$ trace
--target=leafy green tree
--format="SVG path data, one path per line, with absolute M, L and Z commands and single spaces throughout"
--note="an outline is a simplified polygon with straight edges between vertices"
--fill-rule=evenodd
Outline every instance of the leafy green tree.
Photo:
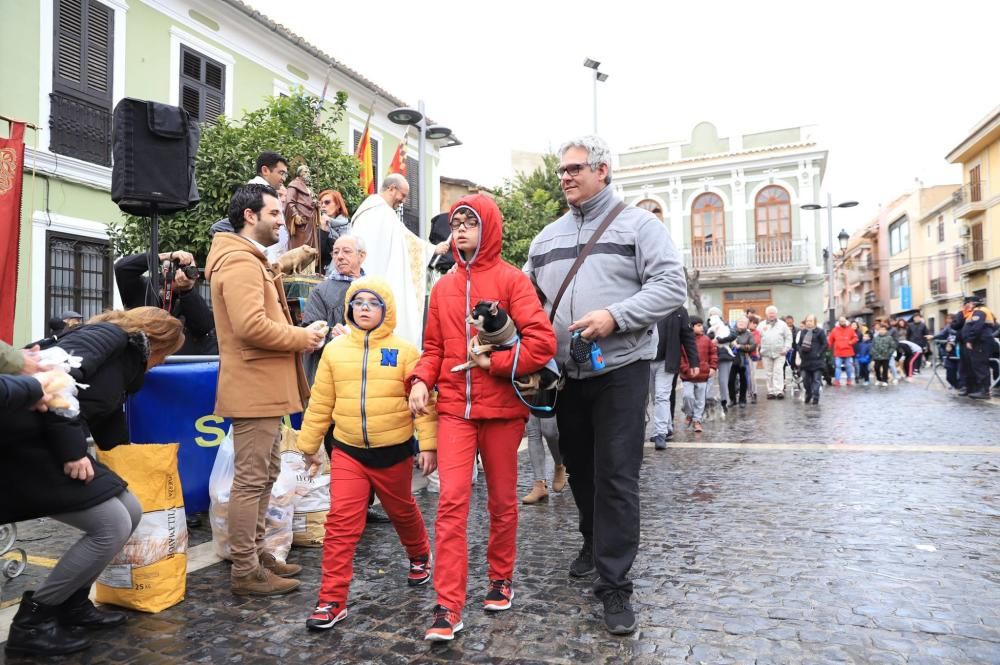
M 203 124 L 196 164 L 196 177 L 202 201 L 190 210 L 160 218 L 160 247 L 164 250 L 184 249 L 192 252 L 203 266 L 210 246 L 209 226 L 227 215 L 233 187 L 247 182 L 254 175 L 254 164 L 258 153 L 269 150 L 278 152 L 291 161 L 290 171 L 302 163 L 309 164 L 312 176 L 312 186 L 315 192 L 330 188 L 340 191 L 352 212 L 365 197 L 358 183 L 358 161 L 351 155 L 345 154 L 343 145 L 336 133 L 336 126 L 343 119 L 346 109 L 347 93 L 339 91 L 335 99 L 326 103 L 317 123 L 318 100 L 299 88 L 287 97 L 270 97 L 264 107 L 245 113 L 237 123 L 223 117 L 214 125 Z M 121 255 L 147 251 L 149 246 L 149 219 L 124 214 L 123 219 L 110 225 L 109 232 L 116 254 Z
M 567 209 L 555 170 L 558 164 L 558 158 L 552 154 L 543 155 L 543 165 L 530 174 L 520 174 L 493 192 L 504 219 L 504 239 L 502 255 L 505 260 L 519 267 L 525 263 L 531 242 L 544 226 L 558 218 Z

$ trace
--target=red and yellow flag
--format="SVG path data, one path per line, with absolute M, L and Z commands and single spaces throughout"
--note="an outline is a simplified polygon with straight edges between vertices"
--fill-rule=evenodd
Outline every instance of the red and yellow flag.
M 397 173 L 405 177 L 407 176 L 407 169 L 405 145 L 406 139 L 404 136 L 397 148 L 387 171 L 387 175 Z
M 376 186 L 373 168 L 370 135 L 370 117 L 366 124 L 361 139 L 358 144 L 357 150 L 355 155 L 360 162 L 359 183 L 362 190 L 367 194 L 376 194 Z

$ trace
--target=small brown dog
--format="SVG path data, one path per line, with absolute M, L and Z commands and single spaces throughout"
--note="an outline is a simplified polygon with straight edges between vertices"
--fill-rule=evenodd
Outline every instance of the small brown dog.
M 309 245 L 303 245 L 287 252 L 279 258 L 277 264 L 283 275 L 296 275 L 315 274 L 314 264 L 318 256 L 318 251 L 313 247 Z

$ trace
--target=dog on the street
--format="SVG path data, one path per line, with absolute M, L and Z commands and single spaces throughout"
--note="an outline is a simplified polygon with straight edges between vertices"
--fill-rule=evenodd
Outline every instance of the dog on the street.
M 480 355 L 513 348 L 517 341 L 518 332 L 513 321 L 496 301 L 483 301 L 477 303 L 465 321 L 479 331 L 472 340 L 469 351 L 470 355 Z M 562 380 L 558 367 L 553 358 L 541 371 L 522 377 L 515 378 L 514 383 L 524 395 L 534 395 L 538 390 L 559 388 Z M 450 372 L 463 372 L 475 366 L 475 362 L 471 359 L 452 368 Z

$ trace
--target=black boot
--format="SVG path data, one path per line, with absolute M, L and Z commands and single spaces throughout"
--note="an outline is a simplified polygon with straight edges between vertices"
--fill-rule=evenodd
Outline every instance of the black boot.
M 59 608 L 55 606 L 44 605 L 33 600 L 33 591 L 26 591 L 23 596 L 18 611 L 13 619 L 5 649 L 8 655 L 13 654 L 37 656 L 52 656 L 68 654 L 84 650 L 90 646 L 90 642 L 84 638 L 75 636 L 67 629 L 61 626 L 57 620 Z
M 68 628 L 75 627 L 93 630 L 115 627 L 124 624 L 127 618 L 125 613 L 118 611 L 110 611 L 98 609 L 89 599 L 90 586 L 88 586 L 73 593 L 59 608 L 58 620 L 61 625 Z

